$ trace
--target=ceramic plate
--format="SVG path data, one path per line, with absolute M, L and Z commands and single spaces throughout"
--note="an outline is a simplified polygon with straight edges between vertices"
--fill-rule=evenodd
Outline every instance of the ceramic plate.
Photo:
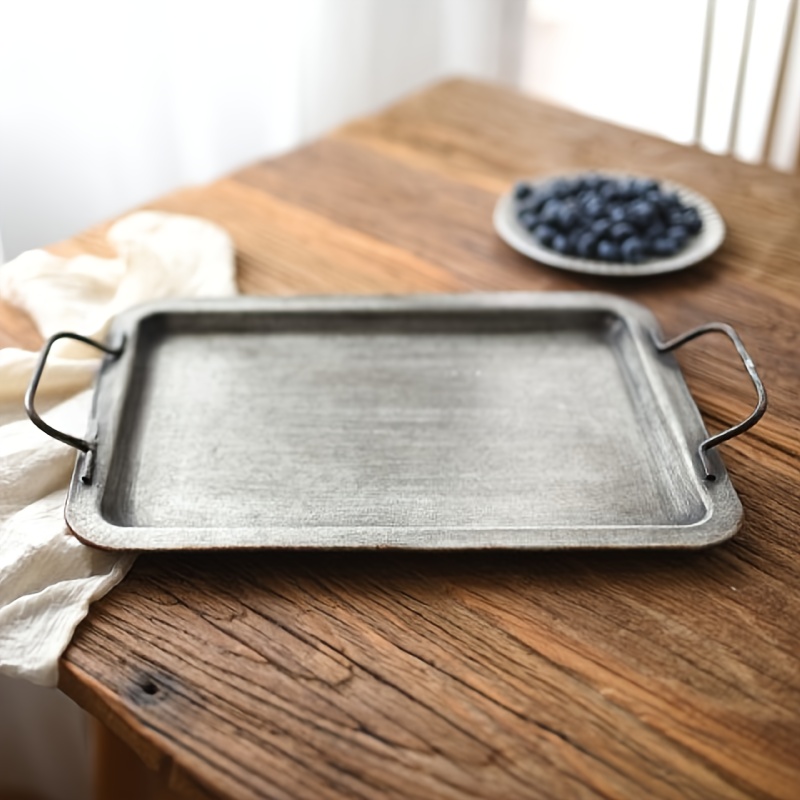
M 517 220 L 513 190 L 518 183 L 525 182 L 535 189 L 544 187 L 556 180 L 563 178 L 575 178 L 587 172 L 520 180 L 499 198 L 494 211 L 493 220 L 496 231 L 505 242 L 519 252 L 537 261 L 556 268 L 596 275 L 632 277 L 659 274 L 683 269 L 702 261 L 718 249 L 724 240 L 725 226 L 723 219 L 713 204 L 700 194 L 681 185 L 667 180 L 659 180 L 659 185 L 663 190 L 676 193 L 683 203 L 696 207 L 704 225 L 699 234 L 692 238 L 682 251 L 671 257 L 650 259 L 638 265 L 603 261 L 563 255 L 541 245 Z M 596 174 L 611 178 L 632 178 L 644 176 L 608 172 Z

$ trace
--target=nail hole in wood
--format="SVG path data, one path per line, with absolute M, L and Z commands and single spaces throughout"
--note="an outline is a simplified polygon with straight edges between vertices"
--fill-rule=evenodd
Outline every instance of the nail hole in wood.
M 158 691 L 158 687 L 155 683 L 151 681 L 146 681 L 141 687 L 145 694 L 150 695 L 155 695 Z

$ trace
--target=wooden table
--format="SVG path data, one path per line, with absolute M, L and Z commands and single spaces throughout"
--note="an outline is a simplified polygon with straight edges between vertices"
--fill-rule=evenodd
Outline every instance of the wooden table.
M 800 184 L 796 179 L 612 127 L 501 89 L 451 81 L 284 157 L 258 164 L 210 186 L 186 190 L 152 203 L 151 207 L 200 215 L 223 224 L 236 240 L 242 291 L 269 294 L 585 289 L 616 292 L 651 306 L 670 335 L 712 319 L 735 325 L 758 364 L 770 394 L 771 409 L 757 429 L 721 448 L 746 510 L 746 525 L 733 542 L 702 552 L 501 554 L 159 554 L 140 558 L 129 577 L 91 611 L 62 660 L 61 688 L 120 735 L 174 787 L 196 797 L 345 798 L 516 798 L 521 797 L 800 798 L 800 365 Z M 714 258 L 684 273 L 631 281 L 577 277 L 530 262 L 497 240 L 490 219 L 496 197 L 516 176 L 583 168 L 613 168 L 663 176 L 691 185 L 715 202 L 730 226 L 726 243 Z M 682 348 L 678 359 L 711 429 L 742 419 L 753 403 L 752 389 L 729 343 L 707 340 Z M 106 252 L 101 227 L 56 248 L 62 252 Z M 5 310 L 6 330 L 35 345 L 33 332 L 13 323 Z

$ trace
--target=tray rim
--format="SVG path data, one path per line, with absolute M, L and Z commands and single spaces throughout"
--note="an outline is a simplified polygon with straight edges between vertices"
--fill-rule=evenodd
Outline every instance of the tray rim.
M 690 469 L 707 512 L 702 519 L 685 525 L 556 526 L 453 529 L 449 534 L 441 527 L 336 526 L 199 528 L 118 526 L 104 518 L 101 507 L 111 453 L 103 447 L 101 435 L 95 464 L 86 464 L 90 456 L 78 453 L 65 506 L 65 519 L 72 533 L 86 544 L 106 550 L 211 549 L 340 549 L 459 550 L 514 549 L 518 550 L 659 548 L 697 549 L 724 541 L 738 532 L 744 515 L 741 504 L 717 451 L 709 453 L 718 476 L 714 483 L 703 481 L 694 451 L 688 444 L 681 457 L 691 459 Z M 448 313 L 453 311 L 544 310 L 601 311 L 617 316 L 628 328 L 648 380 L 661 383 L 677 407 L 675 416 L 686 439 L 698 444 L 708 433 L 677 362 L 670 353 L 657 354 L 652 339 L 662 334 L 655 316 L 644 306 L 614 295 L 591 292 L 497 292 L 487 293 L 358 296 L 240 297 L 220 299 L 161 300 L 131 308 L 114 319 L 106 341 L 113 345 L 126 338 L 125 351 L 114 366 L 117 376 L 109 380 L 107 361 L 96 378 L 88 429 L 97 434 L 99 425 L 113 434 L 107 439 L 113 442 L 131 375 L 141 324 L 147 319 L 164 313 L 339 313 L 351 311 Z M 86 486 L 80 478 L 88 466 L 94 470 L 93 481 Z M 297 537 L 313 530 L 313 542 L 304 542 Z M 98 420 L 107 412 L 110 424 Z M 179 547 L 169 542 L 180 539 Z M 268 529 L 269 543 L 263 542 Z

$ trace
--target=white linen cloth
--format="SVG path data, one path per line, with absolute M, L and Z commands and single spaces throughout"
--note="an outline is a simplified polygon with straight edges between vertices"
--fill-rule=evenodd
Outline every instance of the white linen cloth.
M 0 349 L 0 673 L 53 687 L 58 681 L 58 660 L 92 602 L 105 594 L 126 575 L 136 555 L 105 552 L 81 544 L 66 528 L 63 513 L 66 489 L 75 459 L 76 451 L 41 432 L 28 420 L 23 408 L 23 396 L 39 354 L 15 348 Z M 212 223 L 196 218 L 143 210 L 114 223 L 106 236 L 119 254 L 112 260 L 86 255 L 65 259 L 40 250 L 29 251 L 0 268 L 0 298 L 26 311 L 44 338 L 64 329 L 102 341 L 113 315 L 134 305 L 164 297 L 228 296 L 236 293 L 234 249 L 227 233 Z M 82 436 L 90 409 L 91 384 L 99 359 L 86 357 L 90 349 L 66 339 L 53 346 L 37 396 L 37 404 L 53 427 Z

